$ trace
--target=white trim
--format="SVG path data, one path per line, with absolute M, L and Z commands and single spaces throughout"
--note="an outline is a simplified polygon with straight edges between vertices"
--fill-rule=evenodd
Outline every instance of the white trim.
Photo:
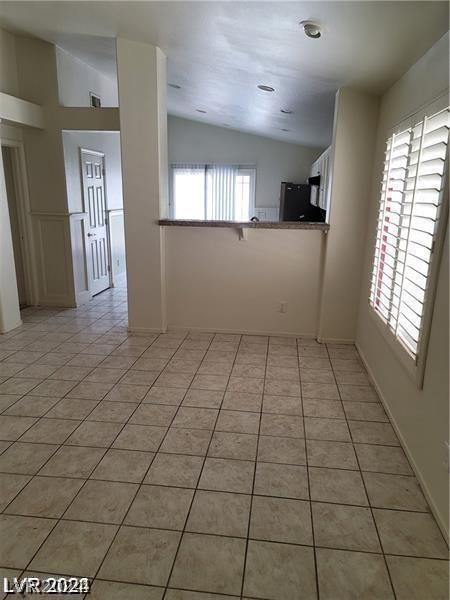
M 423 493 L 429 505 L 443 536 L 447 542 L 449 538 L 449 533 L 446 528 L 445 521 L 436 505 L 423 476 L 413 456 L 399 427 L 387 401 L 383 394 L 380 386 L 375 378 L 374 374 L 361 349 L 356 341 L 355 346 L 367 372 L 369 378 L 373 385 L 386 412 L 403 449 L 416 476 Z
M 86 216 L 89 214 L 86 212 L 81 211 L 69 212 L 55 212 L 47 211 L 31 210 L 30 213 L 33 216 L 50 216 L 70 218 L 74 216 L 79 216 L 77 215 Z
M 86 253 L 86 247 L 84 242 L 85 238 L 85 233 L 88 216 L 87 213 L 80 212 L 76 213 L 70 213 L 68 216 L 72 253 L 72 263 L 74 266 L 73 256 L 73 244 L 74 236 L 80 233 L 74 231 L 73 224 L 80 223 L 82 232 L 83 246 L 83 265 L 85 280 L 85 289 L 80 291 L 75 290 L 75 298 L 76 306 L 88 302 L 92 297 L 88 288 L 88 276 L 87 269 L 88 269 Z M 73 266 L 74 288 L 75 289 L 75 268 Z
M 256 166 L 246 166 L 239 165 L 237 175 L 246 175 L 250 177 L 249 196 L 249 217 L 255 213 L 256 205 L 256 195 L 257 175 L 257 171 Z
M 191 327 L 177 327 L 168 325 L 167 331 L 172 332 L 193 332 L 216 333 L 222 333 L 240 335 L 258 335 L 282 337 L 293 338 L 317 339 L 314 334 L 294 333 L 282 331 L 252 330 L 217 328 Z
M 208 333 L 222 333 L 240 335 L 256 335 L 273 336 L 291 338 L 317 339 L 314 334 L 291 333 L 262 330 L 246 330 L 219 328 L 189 327 L 176 327 L 168 325 L 166 329 L 154 328 L 144 328 L 128 327 L 127 332 L 138 335 L 140 334 L 144 335 L 148 333 L 187 333 L 191 332 Z M 333 340 L 334 343 L 339 343 L 354 344 L 354 341 L 344 340 Z
M 434 248 L 429 265 L 424 303 L 424 309 L 420 325 L 419 341 L 415 357 L 413 357 L 390 327 L 371 303 L 371 297 L 373 270 L 374 264 L 378 260 L 376 247 L 378 240 L 378 227 L 380 216 L 380 208 L 378 208 L 375 232 L 372 247 L 368 299 L 369 315 L 382 336 L 408 375 L 416 384 L 420 390 L 423 386 L 424 377 L 435 297 L 448 217 L 449 152 L 447 143 L 447 151 L 445 159 L 445 170 L 443 176 L 441 195 L 442 200 L 434 240 Z M 412 114 L 405 118 L 389 129 L 388 139 L 423 122 L 423 130 L 421 136 L 421 145 L 423 139 L 426 119 L 446 110 L 448 106 L 448 98 L 444 93 L 435 99 L 422 106 Z M 393 139 L 391 139 L 391 152 L 393 147 Z M 416 177 L 418 176 L 418 163 Z
M 134 335 L 158 334 L 166 333 L 168 329 L 156 328 L 149 328 L 131 327 L 127 327 L 127 332 Z
M 40 129 L 44 129 L 44 112 L 42 106 L 15 96 L 0 91 L 0 123 L 2 119 L 8 122 L 32 127 Z
M 317 341 L 320 343 L 333 344 L 343 344 L 352 345 L 356 342 L 352 339 L 344 338 L 329 338 L 317 337 Z
M 70 222 L 63 216 L 58 215 L 52 216 L 45 216 L 39 215 L 35 223 L 37 237 L 36 244 L 36 250 L 40 257 L 40 289 L 42 293 L 39 298 L 39 305 L 48 306 L 75 307 L 75 297 L 73 273 L 72 250 L 70 231 Z M 44 249 L 49 235 L 43 233 L 43 223 L 59 223 L 62 229 L 63 245 L 60 250 L 64 253 L 64 279 L 65 289 L 57 293 L 51 293 L 49 290 L 47 275 L 51 275 L 51 266 L 44 259 L 45 253 Z M 59 283 L 64 283 L 61 279 Z
M 23 239 L 20 240 L 24 265 L 25 276 L 26 296 L 27 304 L 32 306 L 38 304 L 38 285 L 36 255 L 36 246 L 34 236 L 30 199 L 27 176 L 26 161 L 24 146 L 24 142 L 20 140 L 16 140 L 5 137 L 0 137 L 0 145 L 13 149 L 13 173 L 16 186 L 16 195 L 19 223 L 19 228 L 23 235 Z
M 80 153 L 80 157 L 82 153 L 87 153 L 93 155 L 99 156 L 104 158 L 105 157 L 105 153 L 103 151 L 99 151 L 93 150 L 83 147 L 79 147 Z
M 419 344 L 417 360 L 416 379 L 417 385 L 422 389 L 424 377 L 434 308 L 440 268 L 442 259 L 448 220 L 449 204 L 448 194 L 449 196 L 449 154 L 447 145 L 447 155 L 445 161 L 446 169 L 444 173 L 444 178 L 441 195 L 442 199 L 438 225 L 435 236 L 434 250 L 431 261 L 428 277 L 428 284 L 424 301 L 424 311 L 422 319 L 421 338 Z

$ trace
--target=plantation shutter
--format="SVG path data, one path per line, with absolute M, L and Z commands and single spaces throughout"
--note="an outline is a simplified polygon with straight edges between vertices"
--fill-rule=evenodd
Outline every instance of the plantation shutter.
M 448 108 L 388 138 L 386 149 L 370 295 L 370 303 L 389 329 L 408 351 L 413 358 L 417 360 L 422 332 L 424 310 L 437 228 L 442 201 L 449 129 L 449 110 Z

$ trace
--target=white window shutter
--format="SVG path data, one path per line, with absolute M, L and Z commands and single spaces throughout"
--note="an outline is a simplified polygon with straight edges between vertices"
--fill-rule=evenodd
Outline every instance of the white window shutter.
M 450 110 L 447 108 L 392 136 L 387 142 L 380 202 L 376 244 L 373 264 L 370 297 L 370 304 L 392 333 L 416 361 L 420 350 L 420 342 L 422 335 L 424 310 L 437 228 L 443 197 L 444 176 L 446 168 Z

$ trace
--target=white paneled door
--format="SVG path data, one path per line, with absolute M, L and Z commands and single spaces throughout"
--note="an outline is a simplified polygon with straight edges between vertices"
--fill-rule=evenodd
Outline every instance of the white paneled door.
M 93 151 L 81 150 L 81 157 L 84 203 L 84 211 L 88 214 L 86 233 L 86 257 L 89 282 L 89 289 L 92 295 L 97 294 L 111 286 L 110 271 L 110 256 L 108 244 L 108 236 L 106 212 L 106 204 L 104 170 L 104 155 Z

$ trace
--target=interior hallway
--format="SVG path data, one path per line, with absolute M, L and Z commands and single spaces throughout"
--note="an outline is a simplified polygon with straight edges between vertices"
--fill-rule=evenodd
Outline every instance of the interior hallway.
M 24 326 L 0 337 L 0 497 L 1 575 L 10 577 L 33 573 L 86 576 L 94 580 L 90 600 L 138 599 L 205 600 L 233 597 L 292 600 L 317 598 L 317 585 L 321 600 L 417 600 L 447 598 L 447 548 L 385 413 L 352 346 L 322 345 L 310 339 L 200 333 L 133 336 L 126 334 L 126 288 L 114 288 L 76 309 L 54 310 L 31 308 L 22 311 Z

